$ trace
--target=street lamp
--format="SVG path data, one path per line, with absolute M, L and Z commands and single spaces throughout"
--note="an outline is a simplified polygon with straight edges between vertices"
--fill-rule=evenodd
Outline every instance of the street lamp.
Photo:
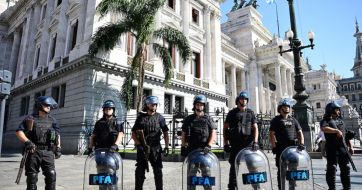
M 290 49 L 286 50 L 283 50 L 283 45 L 282 40 L 278 39 L 278 44 L 280 51 L 279 50 L 280 55 L 286 52 L 293 52 L 294 63 L 295 79 L 294 89 L 297 93 L 292 97 L 298 102 L 293 106 L 295 117 L 298 120 L 302 127 L 306 146 L 309 151 L 311 151 L 312 145 L 312 140 L 311 127 L 313 122 L 312 119 L 313 117 L 311 108 L 306 101 L 308 99 L 308 95 L 305 91 L 304 80 L 303 81 L 304 76 L 300 62 L 301 50 L 305 48 L 309 48 L 313 49 L 315 45 L 313 44 L 314 38 L 314 33 L 310 31 L 308 34 L 308 38 L 310 42 L 310 45 L 303 46 L 301 41 L 298 38 L 296 26 L 295 15 L 294 11 L 293 0 L 287 0 L 289 5 L 290 21 L 291 25 L 291 29 L 287 31 L 287 36 L 289 43 Z

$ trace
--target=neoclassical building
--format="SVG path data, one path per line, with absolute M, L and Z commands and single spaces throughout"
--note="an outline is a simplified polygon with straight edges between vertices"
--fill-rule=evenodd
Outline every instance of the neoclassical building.
M 359 26 L 357 20 L 356 23 L 355 28 L 356 28 L 354 36 L 356 39 L 356 51 L 354 60 L 354 64 L 351 70 L 353 72 L 354 76 L 350 78 L 344 78 L 340 80 L 337 81 L 338 85 L 337 92 L 338 92 L 340 96 L 345 96 L 351 106 L 355 108 L 361 113 L 362 109 L 362 33 L 359 29 Z
M 135 41 L 132 34 L 124 34 L 113 51 L 99 54 L 95 59 L 89 59 L 88 50 L 92 35 L 98 27 L 108 22 L 113 22 L 120 18 L 114 15 L 107 15 L 102 21 L 94 11 L 100 0 L 20 0 L 0 15 L 0 50 L 0 64 L 13 73 L 11 95 L 8 101 L 7 125 L 4 131 L 4 149 L 19 148 L 20 144 L 14 134 L 18 125 L 23 118 L 34 110 L 34 99 L 42 94 L 54 97 L 59 104 L 59 109 L 52 111 L 62 127 L 63 151 L 77 153 L 80 142 L 79 138 L 84 128 L 84 123 L 93 122 L 101 117 L 101 106 L 104 100 L 111 99 L 116 101 L 118 114 L 132 118 L 136 113 L 134 109 L 127 111 L 121 108 L 120 92 L 126 71 L 135 52 Z M 158 111 L 167 115 L 175 111 L 191 110 L 193 98 L 196 94 L 205 94 L 208 99 L 208 109 L 212 112 L 219 108 L 229 109 L 235 106 L 235 99 L 241 89 L 250 92 L 250 107 L 258 113 L 276 113 L 277 103 L 281 97 L 291 97 L 294 93 L 293 85 L 294 81 L 293 57 L 291 53 L 280 55 L 277 40 L 262 24 L 262 15 L 252 6 L 247 6 L 229 13 L 227 23 L 220 24 L 221 12 L 219 2 L 212 0 L 169 0 L 157 14 L 156 27 L 169 26 L 179 29 L 186 35 L 191 45 L 192 58 L 184 64 L 180 60 L 177 49 L 170 49 L 174 71 L 174 76 L 169 89 L 163 86 L 164 75 L 160 59 L 154 55 L 151 48 L 148 50 L 144 91 L 146 95 L 157 95 L 160 100 Z M 303 69 L 308 70 L 302 61 Z M 138 85 L 135 81 L 134 88 Z

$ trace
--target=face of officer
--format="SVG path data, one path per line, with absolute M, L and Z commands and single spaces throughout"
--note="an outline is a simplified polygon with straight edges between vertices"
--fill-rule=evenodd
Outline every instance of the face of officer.
M 195 106 L 195 111 L 199 113 L 203 112 L 204 110 L 204 104 L 202 103 L 196 103 Z
M 282 113 L 287 114 L 291 113 L 290 112 L 290 107 L 285 105 L 282 105 L 284 106 L 280 106 L 282 107 L 280 108 Z
M 147 104 L 148 111 L 152 113 L 155 113 L 157 108 L 157 104 Z
M 340 116 L 340 109 L 339 108 L 335 108 L 332 113 L 332 115 L 331 113 L 332 117 L 336 118 Z
M 244 98 L 240 97 L 238 101 L 240 106 L 242 107 L 246 107 L 248 100 Z
M 108 117 L 112 116 L 114 111 L 113 108 L 103 108 L 103 112 L 106 117 Z
M 41 112 L 42 111 L 47 114 L 49 113 L 51 109 L 51 105 L 44 104 L 44 106 L 42 103 L 41 107 L 42 106 Z

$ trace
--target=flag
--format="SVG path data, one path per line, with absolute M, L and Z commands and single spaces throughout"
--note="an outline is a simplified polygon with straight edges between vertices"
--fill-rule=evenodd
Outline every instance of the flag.
M 275 1 L 273 0 L 266 0 L 266 3 L 271 4 Z

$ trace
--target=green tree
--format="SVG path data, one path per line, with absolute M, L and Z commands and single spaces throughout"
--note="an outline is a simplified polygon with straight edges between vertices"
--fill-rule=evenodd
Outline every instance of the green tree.
M 164 27 L 156 30 L 155 25 L 155 20 L 156 14 L 163 6 L 166 0 L 103 0 L 97 7 L 96 9 L 101 18 L 108 14 L 114 14 L 121 15 L 121 18 L 115 22 L 107 24 L 98 28 L 98 29 L 92 38 L 92 42 L 89 48 L 89 54 L 94 57 L 100 50 L 109 51 L 113 49 L 118 41 L 122 34 L 130 32 L 134 35 L 136 43 L 136 51 L 121 90 L 123 100 L 124 100 L 127 108 L 130 109 L 131 99 L 133 98 L 132 89 L 132 82 L 135 78 L 138 82 L 136 99 L 137 105 L 137 112 L 141 111 L 142 107 L 143 86 L 145 73 L 145 62 L 146 50 L 148 46 L 152 46 L 155 53 L 161 60 L 163 65 L 165 77 L 164 84 L 167 88 L 169 86 L 173 73 L 172 69 L 171 56 L 168 47 L 174 47 L 178 49 L 181 58 L 184 63 L 190 58 L 191 50 L 188 40 L 183 34 L 183 33 L 171 27 Z M 153 39 L 164 42 L 161 44 L 153 43 Z

